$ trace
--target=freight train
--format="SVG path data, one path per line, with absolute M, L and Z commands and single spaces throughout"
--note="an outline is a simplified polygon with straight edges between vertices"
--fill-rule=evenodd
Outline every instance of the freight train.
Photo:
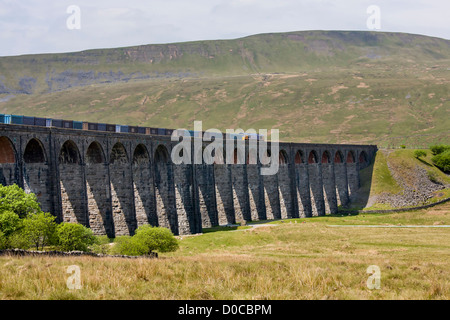
M 175 130 L 173 129 L 149 127 L 133 126 L 114 124 L 87 122 L 68 120 L 35 117 L 29 116 L 0 114 L 0 124 L 28 125 L 32 126 L 51 127 L 80 130 L 101 131 L 107 132 L 130 133 L 150 135 L 154 135 L 171 136 Z M 264 140 L 264 136 L 257 134 L 249 134 L 245 133 L 239 134 L 227 134 L 223 133 L 223 139 L 229 139 L 250 140 L 248 139 Z M 202 137 L 206 134 L 203 132 L 188 130 L 190 136 L 195 137 Z

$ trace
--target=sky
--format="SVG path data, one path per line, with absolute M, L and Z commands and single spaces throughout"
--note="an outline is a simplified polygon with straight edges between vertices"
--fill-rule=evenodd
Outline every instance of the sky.
M 233 39 L 255 34 L 266 33 L 311 30 L 354 30 L 386 32 L 401 32 L 419 34 L 450 39 L 450 0 L 262 0 L 123 0 L 0 0 L 0 56 L 81 51 L 89 49 L 122 47 L 147 44 L 180 42 L 202 40 Z M 375 5 L 377 11 L 372 10 Z

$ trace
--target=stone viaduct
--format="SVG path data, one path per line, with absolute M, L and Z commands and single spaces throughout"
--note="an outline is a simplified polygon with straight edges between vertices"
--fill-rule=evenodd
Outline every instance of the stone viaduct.
M 77 222 L 89 227 L 97 234 L 111 237 L 132 234 L 139 225 L 148 224 L 169 228 L 175 235 L 202 233 L 202 228 L 245 221 L 317 216 L 336 212 L 339 204 L 347 204 L 352 194 L 360 187 L 359 171 L 372 163 L 377 147 L 372 145 L 355 145 L 280 143 L 279 151 L 280 166 L 277 175 L 265 176 L 260 174 L 261 164 L 212 164 L 175 165 L 171 160 L 171 150 L 177 142 L 172 142 L 169 136 L 106 132 L 20 125 L 0 124 L 0 184 L 7 185 L 15 183 L 27 191 L 36 194 L 43 211 L 50 212 L 56 216 L 58 222 Z

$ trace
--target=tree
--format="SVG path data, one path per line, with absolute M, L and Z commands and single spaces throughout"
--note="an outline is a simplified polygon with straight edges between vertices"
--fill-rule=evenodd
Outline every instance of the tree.
M 433 155 L 437 155 L 449 150 L 450 150 L 450 145 L 433 145 L 429 147 Z
M 22 221 L 19 216 L 15 213 L 11 211 L 4 211 L 0 213 L 0 231 L 5 235 L 3 236 L 8 237 L 11 235 L 15 232 L 22 228 L 23 224 L 22 225 Z
M 0 212 L 11 211 L 17 214 L 21 218 L 26 218 L 27 214 L 39 212 L 41 211 L 36 195 L 32 193 L 28 194 L 16 184 L 8 186 L 4 186 L 0 185 Z
M 29 214 L 27 218 L 23 219 L 23 227 L 24 225 L 23 233 L 36 247 L 38 251 L 40 246 L 43 250 L 43 248 L 54 241 L 55 232 L 57 224 L 56 225 L 55 218 L 57 218 L 49 213 L 39 212 L 37 213 Z
M 67 251 L 79 250 L 80 251 L 88 251 L 88 246 L 95 244 L 95 237 L 93 234 L 92 230 L 80 224 L 72 223 L 62 223 L 57 227 L 56 234 L 57 234 L 58 244 L 62 250 Z

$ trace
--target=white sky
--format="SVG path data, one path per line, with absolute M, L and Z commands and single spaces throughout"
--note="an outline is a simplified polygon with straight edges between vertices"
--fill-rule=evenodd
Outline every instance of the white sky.
M 231 39 L 261 33 L 312 30 L 368 30 L 366 22 L 370 15 L 366 10 L 371 4 L 380 7 L 381 31 L 414 33 L 450 39 L 450 0 L 267 0 L 123 0 L 0 0 L 0 56 L 39 53 L 68 52 L 99 48 L 110 48 L 145 44 L 179 42 L 198 40 Z M 66 22 L 70 16 L 66 11 L 71 4 L 80 7 L 80 29 L 70 30 Z

